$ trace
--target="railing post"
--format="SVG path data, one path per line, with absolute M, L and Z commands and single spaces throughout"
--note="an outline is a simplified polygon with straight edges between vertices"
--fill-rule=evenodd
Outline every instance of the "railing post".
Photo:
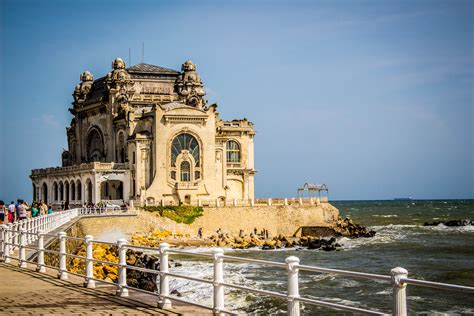
M 284 205 L 287 206 L 288 204 L 288 198 L 284 198 Z
M 268 198 L 267 203 L 268 206 L 271 206 L 272 204 L 272 199 L 270 198 Z
M 300 316 L 300 305 L 298 300 L 294 299 L 299 297 L 298 268 L 296 267 L 300 262 L 299 258 L 294 256 L 289 256 L 291 257 L 287 257 L 285 261 L 287 265 L 288 279 L 288 297 L 287 314 L 290 316 Z
M 23 222 L 18 222 L 14 224 L 7 224 L 12 226 L 9 227 L 10 231 L 11 230 L 10 234 L 10 238 L 9 242 L 13 245 L 10 245 L 9 250 L 10 254 L 14 249 L 14 245 L 17 244 L 18 244 L 19 229 L 25 225 L 23 220 Z
M 402 281 L 408 277 L 408 272 L 405 268 L 398 267 L 391 270 L 391 274 L 393 293 L 393 301 L 392 314 L 395 316 L 407 316 L 406 288 L 407 284 Z
M 10 244 L 12 241 L 12 229 L 13 225 L 14 224 L 10 223 L 8 224 L 7 224 L 5 240 L 4 249 L 4 262 L 6 263 L 10 263 L 10 258 L 9 258 L 11 246 Z
M 219 198 L 216 198 L 216 207 L 220 207 L 220 202 Z
M 27 234 L 25 234 L 25 229 L 21 228 L 20 230 L 19 239 L 19 267 L 21 268 L 25 268 L 27 267 L 26 256 L 26 248 L 25 248 L 27 240 Z
M 126 276 L 127 272 L 126 265 L 127 264 L 126 259 L 126 255 L 127 247 L 126 249 L 127 240 L 125 239 L 119 239 L 117 243 L 119 255 L 119 269 L 118 284 L 118 288 L 116 294 L 122 297 L 126 297 L 130 294 L 129 293 L 128 289 L 126 288 L 127 284 Z
M 299 205 L 303 205 L 303 200 L 300 196 L 299 201 Z
M 23 226 L 26 230 L 28 232 L 30 231 L 31 225 L 31 220 L 30 218 L 26 218 L 24 221 L 24 226 Z
M 250 206 L 253 207 L 254 207 L 255 203 L 255 199 L 253 198 L 251 199 L 250 200 Z
M 36 271 L 42 273 L 46 272 L 46 270 L 44 262 L 44 234 L 41 230 L 38 234 L 38 253 L 37 266 Z
M 84 287 L 89 288 L 95 288 L 95 280 L 92 278 L 94 277 L 93 272 L 93 260 L 92 262 L 93 256 L 93 242 L 92 244 L 93 236 L 91 235 L 86 235 L 85 237 L 86 251 L 86 258 L 85 262 L 86 268 L 86 275 L 84 285 Z
M 1 224 L 3 225 L 0 225 L 0 236 L 1 240 L 0 247 L 0 261 L 3 261 L 4 259 L 4 251 L 6 236 L 6 231 L 7 227 L 5 224 Z
M 233 206 L 236 207 L 237 205 L 237 200 L 235 197 L 233 200 Z
M 168 273 L 168 257 L 169 256 L 167 251 L 170 247 L 168 243 L 162 243 L 159 245 L 160 261 L 160 298 L 158 302 L 158 307 L 164 309 L 169 309 L 172 307 L 171 300 L 164 296 L 169 296 L 169 277 L 165 274 Z
M 222 310 L 224 310 L 225 306 L 224 297 L 224 286 L 221 284 L 224 282 L 223 263 L 223 249 L 217 248 L 213 250 L 214 275 L 213 282 L 214 293 L 213 298 L 213 310 L 214 314 L 220 315 Z
M 66 263 L 66 233 L 64 232 L 60 232 L 58 233 L 59 243 L 59 265 L 58 278 L 62 280 L 67 280 L 68 278 L 67 268 Z

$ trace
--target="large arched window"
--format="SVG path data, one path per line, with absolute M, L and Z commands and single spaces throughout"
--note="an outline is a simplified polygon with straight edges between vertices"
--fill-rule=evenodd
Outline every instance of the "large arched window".
M 235 141 L 231 140 L 226 143 L 226 147 L 227 155 L 226 153 L 227 162 L 232 163 L 239 163 L 240 161 L 240 145 Z
M 103 160 L 104 154 L 103 138 L 98 130 L 94 128 L 89 134 L 87 140 L 87 151 L 88 161 L 91 162 L 98 162 Z
M 175 137 L 172 143 L 171 162 L 171 166 L 175 167 L 177 157 L 184 150 L 188 151 L 188 153 L 192 155 L 194 159 L 195 165 L 197 168 L 200 164 L 200 160 L 199 145 L 197 140 L 191 134 L 184 133 Z
M 190 167 L 190 163 L 187 161 L 182 161 L 180 167 L 180 180 L 183 182 L 187 182 L 191 181 Z
M 201 168 L 200 147 L 197 139 L 193 136 L 187 133 L 183 133 L 174 138 L 171 144 L 171 163 L 170 176 L 172 180 L 183 181 L 188 182 L 198 180 L 201 178 Z

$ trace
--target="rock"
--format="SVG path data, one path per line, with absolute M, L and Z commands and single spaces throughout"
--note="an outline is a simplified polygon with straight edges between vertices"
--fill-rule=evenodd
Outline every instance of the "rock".
M 309 243 L 308 241 L 308 249 L 317 249 L 321 247 L 321 240 L 317 239 L 313 240 L 312 239 Z
M 175 289 L 171 291 L 170 294 L 173 295 L 177 295 L 178 297 L 182 297 L 182 294 L 177 290 Z

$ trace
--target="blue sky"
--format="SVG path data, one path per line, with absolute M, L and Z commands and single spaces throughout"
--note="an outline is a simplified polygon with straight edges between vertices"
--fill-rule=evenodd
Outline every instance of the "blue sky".
M 145 62 L 176 69 L 188 58 L 195 62 L 207 89 L 209 102 L 218 102 L 221 117 L 228 119 L 247 117 L 256 124 L 256 196 L 295 196 L 297 187 L 306 182 L 327 183 L 331 199 L 388 199 L 407 196 L 418 198 L 474 198 L 473 27 L 474 1 L 128 1 L 5 1 L 1 2 L 0 39 L 0 149 L 0 199 L 31 198 L 31 184 L 28 177 L 31 169 L 59 165 L 61 149 L 67 146 L 65 128 L 72 118 L 67 110 L 72 100 L 72 93 L 82 71 L 90 70 L 97 78 L 109 72 L 114 57 L 122 57 L 127 61 L 130 47 L 132 64 L 141 63 L 141 45 L 145 42 Z

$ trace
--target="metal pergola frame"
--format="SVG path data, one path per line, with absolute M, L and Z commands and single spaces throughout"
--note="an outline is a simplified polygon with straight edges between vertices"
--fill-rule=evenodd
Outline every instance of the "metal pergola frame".
M 298 198 L 302 198 L 306 190 L 308 193 L 308 197 L 311 198 L 315 198 L 319 197 L 320 200 L 321 198 L 321 191 L 326 192 L 327 199 L 328 197 L 328 189 L 326 184 L 305 183 L 302 188 L 298 188 Z M 316 195 L 316 191 L 318 195 L 317 197 Z M 313 192 L 313 197 L 312 195 Z

